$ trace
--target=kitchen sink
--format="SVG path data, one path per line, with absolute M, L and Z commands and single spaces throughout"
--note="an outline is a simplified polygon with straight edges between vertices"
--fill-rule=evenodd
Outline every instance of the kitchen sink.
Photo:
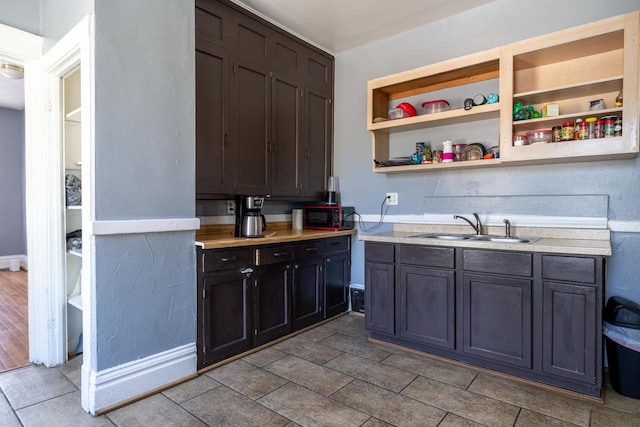
M 436 234 L 433 233 L 429 234 L 425 234 L 410 236 L 412 238 L 427 238 L 445 240 L 465 240 L 474 238 L 475 236 L 466 235 L 450 234 Z
M 427 233 L 429 234 L 422 234 L 411 236 L 409 238 L 422 238 L 455 241 L 467 240 L 484 241 L 499 243 L 506 243 L 523 244 L 532 243 L 540 238 L 522 237 L 509 237 L 490 235 L 479 235 L 455 234 Z

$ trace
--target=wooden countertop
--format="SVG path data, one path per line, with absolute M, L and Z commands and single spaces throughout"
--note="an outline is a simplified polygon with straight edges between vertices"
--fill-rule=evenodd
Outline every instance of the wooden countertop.
M 358 231 L 354 229 L 337 231 L 313 230 L 309 229 L 299 230 L 291 230 L 291 222 L 283 222 L 281 223 L 269 223 L 267 231 L 265 233 L 266 237 L 258 238 L 246 238 L 234 237 L 234 225 L 227 225 L 203 226 L 200 230 L 196 232 L 196 244 L 204 249 L 226 248 L 247 246 L 264 245 L 278 243 L 284 243 L 348 235 L 355 235 Z

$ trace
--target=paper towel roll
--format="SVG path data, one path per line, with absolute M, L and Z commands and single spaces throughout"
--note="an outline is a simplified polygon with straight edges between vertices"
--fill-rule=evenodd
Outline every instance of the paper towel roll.
M 303 228 L 303 209 L 292 209 L 292 229 L 295 230 L 302 230 Z

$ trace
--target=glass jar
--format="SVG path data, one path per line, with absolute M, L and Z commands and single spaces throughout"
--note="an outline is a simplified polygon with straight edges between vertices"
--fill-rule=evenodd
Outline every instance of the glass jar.
M 560 142 L 562 139 L 562 126 L 553 126 L 552 129 L 552 142 Z
M 585 120 L 587 124 L 588 128 L 588 139 L 592 139 L 597 137 L 595 131 L 597 119 L 596 117 L 590 117 Z
M 611 118 L 608 118 L 604 120 L 604 128 L 603 130 L 604 138 L 614 137 L 615 131 L 615 119 Z
M 568 122 L 563 122 L 562 127 L 562 141 L 569 141 L 574 139 L 574 122 Z
M 603 136 L 604 125 L 604 121 L 602 120 L 597 120 L 595 123 L 594 139 L 595 138 L 602 138 Z
M 579 130 L 580 126 L 582 123 L 582 119 L 578 118 L 579 119 L 576 119 L 574 127 L 574 139 L 577 140 L 579 139 Z
M 588 124 L 585 122 L 580 122 L 577 127 L 575 133 L 577 135 L 576 139 L 583 140 L 589 139 L 589 131 Z
M 619 118 L 618 117 L 615 121 L 614 126 L 614 136 L 622 136 L 622 120 Z

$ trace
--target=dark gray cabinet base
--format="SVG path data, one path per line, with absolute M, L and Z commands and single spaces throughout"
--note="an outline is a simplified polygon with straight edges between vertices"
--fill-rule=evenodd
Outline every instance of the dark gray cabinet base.
M 602 382 L 602 307 L 604 284 L 605 257 L 436 247 L 372 242 L 365 242 L 365 323 L 372 338 L 553 386 L 600 397 Z

